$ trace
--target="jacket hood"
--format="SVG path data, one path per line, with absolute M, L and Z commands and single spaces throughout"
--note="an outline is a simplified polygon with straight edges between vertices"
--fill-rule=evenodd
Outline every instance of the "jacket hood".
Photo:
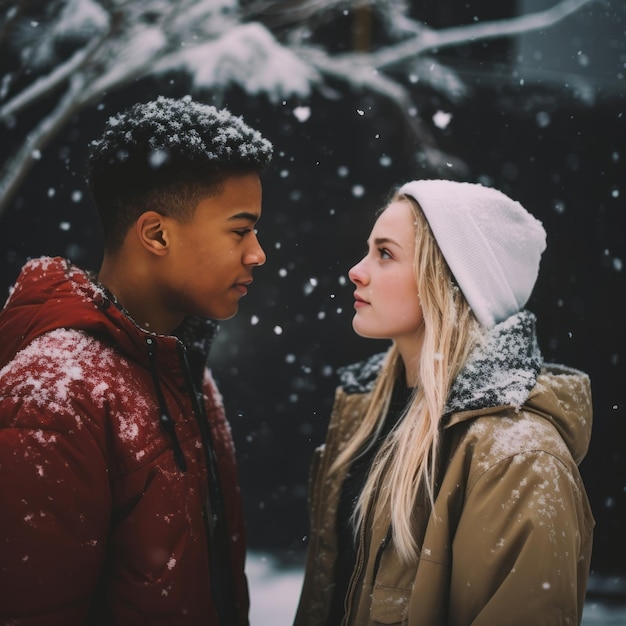
M 39 336 L 61 327 L 69 327 L 101 334 L 108 334 L 112 331 L 109 319 L 102 315 L 102 310 L 108 307 L 109 303 L 102 289 L 88 279 L 87 275 L 64 259 L 44 257 L 30 261 L 24 266 L 0 315 L 0 331 L 2 338 L 0 345 L 0 366 L 5 365 L 17 352 Z
M 532 391 L 526 403 L 526 408 L 544 417 L 556 427 L 569 449 L 576 464 L 580 464 L 587 452 L 590 442 L 592 427 L 592 411 L 591 384 L 588 375 L 583 372 L 563 365 L 551 364 L 544 364 L 536 385 Z
M 133 358 L 143 361 L 147 359 L 145 343 L 147 337 L 155 335 L 137 326 L 128 314 L 116 306 L 112 296 L 85 272 L 68 261 L 58 257 L 42 257 L 30 261 L 24 266 L 0 315 L 0 368 L 10 361 L 16 353 L 37 337 L 59 328 L 70 328 L 87 332 L 115 345 L 124 353 Z M 201 351 L 205 360 L 217 327 L 212 321 L 191 318 L 174 333 L 187 345 L 195 351 Z
M 525 402 L 535 384 L 541 367 L 542 357 L 537 343 L 535 327 L 536 319 L 532 313 L 525 311 L 508 318 L 491 329 L 483 331 L 478 344 L 469 357 L 463 368 L 453 383 L 447 400 L 445 413 L 450 414 L 455 412 L 503 406 L 503 405 L 519 407 Z
M 479 343 L 452 385 L 447 401 L 443 419 L 445 428 L 483 415 L 500 411 L 504 408 L 525 409 L 541 415 L 556 427 L 578 464 L 587 452 L 591 435 L 592 413 L 589 377 L 582 372 L 560 365 L 544 364 L 536 336 L 536 317 L 526 310 L 513 315 L 490 329 L 483 328 Z M 360 363 L 340 369 L 340 381 L 346 393 L 365 393 L 373 389 L 386 353 L 379 353 Z
M 583 372 L 561 365 L 544 363 L 537 341 L 535 325 L 537 320 L 531 312 L 524 311 L 510 317 L 485 334 L 482 341 L 473 352 L 451 388 L 445 412 L 449 417 L 445 427 L 473 418 L 478 414 L 483 415 L 497 412 L 505 408 L 530 411 L 543 417 L 556 428 L 577 464 L 581 462 L 587 452 L 591 436 L 592 416 L 591 394 L 589 377 Z

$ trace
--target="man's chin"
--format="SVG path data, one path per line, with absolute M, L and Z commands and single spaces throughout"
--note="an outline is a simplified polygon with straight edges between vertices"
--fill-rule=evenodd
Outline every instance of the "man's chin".
M 217 312 L 213 315 L 209 315 L 210 318 L 219 321 L 225 321 L 230 319 L 234 317 L 238 312 L 238 305 L 233 310 L 229 311 L 221 311 Z

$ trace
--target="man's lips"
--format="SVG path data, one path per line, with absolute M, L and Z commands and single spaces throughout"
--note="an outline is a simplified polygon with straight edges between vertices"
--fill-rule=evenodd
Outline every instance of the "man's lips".
M 241 294 L 243 295 L 247 294 L 248 290 L 248 286 L 253 282 L 252 279 L 248 279 L 243 281 L 239 282 L 233 284 L 233 288 Z

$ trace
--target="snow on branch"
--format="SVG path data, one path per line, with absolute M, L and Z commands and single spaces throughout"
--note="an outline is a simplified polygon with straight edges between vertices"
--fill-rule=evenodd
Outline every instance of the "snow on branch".
M 400 43 L 369 54 L 369 62 L 375 67 L 381 70 L 387 69 L 429 51 L 438 50 L 442 48 L 468 44 L 483 40 L 513 36 L 550 27 L 585 6 L 598 0 L 564 0 L 546 10 L 517 17 L 465 25 L 443 29 L 438 31 L 429 28 L 423 30 L 413 38 Z
M 265 27 L 258 23 L 246 23 L 233 28 L 215 40 L 188 47 L 178 50 L 159 60 L 153 67 L 154 72 L 159 73 L 175 69 L 185 69 L 194 79 L 195 85 L 201 87 L 226 87 L 231 84 L 236 84 L 249 94 L 267 93 L 271 99 L 276 100 L 295 95 L 306 96 L 310 93 L 312 83 L 320 81 L 314 67 L 288 48 L 279 44 Z
M 80 99 L 81 104 L 87 104 L 95 97 L 128 83 L 134 79 L 147 75 L 151 72 L 155 63 L 167 49 L 167 39 L 162 30 L 156 27 L 146 27 L 136 31 L 122 41 L 109 42 L 108 51 L 115 60 L 114 64 L 110 62 L 103 66 L 103 72 L 92 80 Z
M 24 129 L 25 139 L 15 153 L 6 156 L 0 181 L 0 216 L 32 165 L 34 150 L 41 150 L 73 115 L 95 100 L 138 79 L 174 71 L 188 74 L 194 87 L 212 88 L 217 94 L 234 84 L 251 94 L 265 94 L 275 102 L 291 96 L 303 97 L 326 78 L 333 78 L 354 89 L 367 90 L 395 104 L 431 164 L 439 165 L 452 161 L 451 156 L 440 154 L 427 126 L 417 116 L 406 85 L 388 71 L 404 64 L 417 79 L 428 83 L 433 90 L 458 103 L 466 93 L 467 87 L 454 71 L 427 55 L 439 49 L 499 37 L 508 37 L 551 26 L 595 0 L 562 0 L 547 10 L 508 19 L 465 25 L 436 31 L 409 17 L 407 0 L 302 0 L 295 2 L 264 0 L 242 3 L 237 0 L 181 0 L 175 3 L 159 0 L 119 2 L 112 0 L 58 0 L 59 11 L 49 11 L 45 18 L 28 14 L 35 10 L 29 3 L 19 4 L 19 10 L 5 16 L 0 50 L 4 53 L 10 43 L 21 65 L 0 79 L 0 93 L 10 98 L 0 109 L 0 123 L 15 128 L 26 123 L 23 112 L 36 103 L 45 102 L 44 110 L 56 107 L 30 129 Z M 379 48 L 369 51 L 331 52 L 332 42 L 313 45 L 309 34 L 344 15 L 364 16 L 363 10 L 382 24 L 385 35 Z

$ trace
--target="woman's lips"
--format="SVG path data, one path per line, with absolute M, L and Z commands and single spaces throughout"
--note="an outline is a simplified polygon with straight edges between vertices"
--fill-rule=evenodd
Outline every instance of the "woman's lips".
M 356 308 L 360 308 L 364 306 L 369 305 L 369 303 L 356 293 L 354 293 L 354 299 L 355 299 L 354 303 L 354 307 Z

